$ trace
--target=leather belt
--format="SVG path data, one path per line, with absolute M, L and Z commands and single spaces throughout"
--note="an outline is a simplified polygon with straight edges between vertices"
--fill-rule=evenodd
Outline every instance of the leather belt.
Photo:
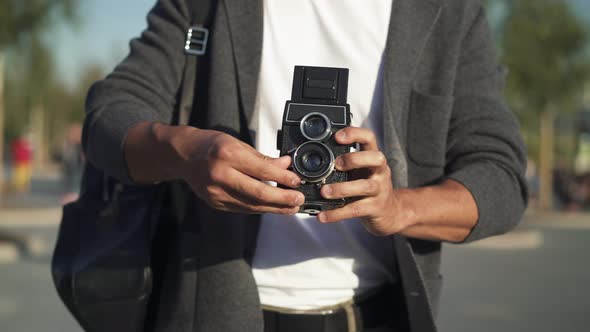
M 346 332 L 356 332 L 374 328 L 388 328 L 396 331 L 410 331 L 407 327 L 407 311 L 404 304 L 403 293 L 399 285 L 388 285 L 364 294 L 346 302 L 332 306 L 311 310 L 300 311 L 277 307 L 263 306 L 265 332 Z

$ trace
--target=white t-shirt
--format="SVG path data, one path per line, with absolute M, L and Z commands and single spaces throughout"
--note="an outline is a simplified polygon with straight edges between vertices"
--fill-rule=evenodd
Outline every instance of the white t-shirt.
M 254 117 L 250 126 L 256 134 L 256 148 L 264 154 L 277 157 L 276 135 L 281 126 L 285 101 L 290 99 L 294 66 L 300 65 L 350 68 L 348 98 L 353 115 L 352 126 L 371 128 L 376 133 L 380 147 L 383 136 L 380 119 L 383 98 L 382 63 L 392 4 L 392 0 L 264 0 L 264 34 L 261 69 Z M 393 280 L 394 257 L 391 239 L 370 235 L 357 219 L 326 225 L 320 224 L 316 218 L 301 214 L 290 216 L 265 214 L 262 219 L 253 266 L 254 277 L 257 283 L 262 304 L 293 309 L 314 309 L 343 302 L 364 291 Z

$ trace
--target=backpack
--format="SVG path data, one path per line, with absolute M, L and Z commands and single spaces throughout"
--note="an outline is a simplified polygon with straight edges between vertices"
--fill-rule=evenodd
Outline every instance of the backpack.
M 181 269 L 177 295 L 187 297 L 187 301 L 177 300 L 188 304 L 196 291 L 196 246 L 198 242 L 198 232 L 187 227 L 183 220 L 188 207 L 186 203 L 192 194 L 186 185 L 178 181 L 149 186 L 125 185 L 86 162 L 82 179 L 79 199 L 75 202 L 65 205 L 51 264 L 51 271 L 55 287 L 64 304 L 85 331 L 115 331 L 138 332 L 148 330 L 158 310 L 162 280 L 169 269 Z M 187 124 L 193 104 L 198 57 L 205 54 L 208 35 L 208 29 L 217 1 L 211 0 L 188 0 L 192 24 L 188 31 L 185 51 L 187 57 L 172 124 Z M 177 321 L 192 321 L 194 313 L 189 310 L 173 310 L 169 313 Z M 175 257 L 171 263 L 169 257 Z

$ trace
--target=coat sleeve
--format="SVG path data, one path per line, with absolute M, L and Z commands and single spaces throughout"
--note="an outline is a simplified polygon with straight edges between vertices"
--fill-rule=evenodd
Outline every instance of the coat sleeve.
M 480 6 L 479 12 L 462 42 L 454 93 L 455 100 L 447 142 L 446 169 L 447 177 L 463 184 L 473 194 L 479 213 L 479 219 L 465 242 L 469 242 L 483 238 L 504 233 L 516 226 L 520 221 L 527 203 L 527 190 L 524 176 L 526 164 L 526 150 L 521 137 L 518 123 L 514 115 L 507 107 L 502 94 L 505 82 L 506 70 L 498 65 L 494 42 L 483 10 Z
M 125 183 L 132 183 L 126 164 L 123 149 L 127 130 L 139 122 L 150 121 L 170 122 L 175 104 L 185 62 L 184 49 L 185 35 L 190 22 L 186 2 L 182 0 L 159 0 L 147 16 L 148 26 L 140 37 L 131 41 L 129 54 L 105 79 L 94 84 L 88 94 L 85 107 L 86 113 L 83 134 L 83 145 L 87 159 L 95 166 Z

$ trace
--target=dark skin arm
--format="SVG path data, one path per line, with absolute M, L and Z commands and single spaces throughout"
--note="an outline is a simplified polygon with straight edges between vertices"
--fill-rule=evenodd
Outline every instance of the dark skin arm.
M 195 193 L 212 207 L 220 210 L 242 213 L 269 213 L 292 214 L 297 212 L 304 198 L 300 192 L 272 187 L 260 181 L 274 181 L 295 189 L 301 181 L 293 172 L 287 170 L 291 162 L 289 157 L 274 159 L 261 154 L 248 145 L 230 136 L 220 132 L 180 126 L 171 126 L 157 123 L 143 122 L 129 130 L 125 144 L 125 155 L 131 176 L 136 182 L 145 183 L 181 178 L 188 182 Z M 353 218 L 361 218 L 368 231 L 381 236 L 399 233 L 409 237 L 433 240 L 459 242 L 466 238 L 478 219 L 477 207 L 469 191 L 460 184 L 449 180 L 435 186 L 411 189 L 393 189 L 391 179 L 391 173 L 382 152 L 378 150 L 375 138 L 372 132 L 366 129 L 349 127 L 336 133 L 336 140 L 341 144 L 361 143 L 361 151 L 339 156 L 336 168 L 343 171 L 367 170 L 368 177 L 348 182 L 324 186 L 321 193 L 327 198 L 355 197 L 359 199 L 340 209 L 321 213 L 318 217 L 321 222 L 328 223 Z
M 339 209 L 323 212 L 318 216 L 319 222 L 328 223 L 336 222 L 352 218 L 361 218 L 366 229 L 373 234 L 383 236 L 399 233 L 405 236 L 427 240 L 461 242 L 466 238 L 479 219 L 477 206 L 470 192 L 461 184 L 450 179 L 437 185 L 419 188 L 394 189 L 392 185 L 391 171 L 382 152 L 378 149 L 374 133 L 367 129 L 350 127 L 340 130 L 336 135 L 336 141 L 341 144 L 359 143 L 362 150 L 337 157 L 337 169 L 343 171 L 351 171 L 366 170 L 367 177 L 343 183 L 327 185 L 323 187 L 321 192 L 324 197 L 329 199 L 346 198 L 356 198 L 357 200 Z
M 303 194 L 297 191 L 276 188 L 261 181 L 273 181 L 292 188 L 299 186 L 301 179 L 292 172 L 287 170 L 291 162 L 290 157 L 285 157 L 274 159 L 263 155 L 250 146 L 229 135 L 218 131 L 204 130 L 186 126 L 171 126 L 158 123 L 144 122 L 129 129 L 124 146 L 125 156 L 131 177 L 138 183 L 149 183 L 177 179 L 184 179 L 196 194 L 213 208 L 224 211 L 244 213 L 266 213 L 295 214 L 304 200 Z

